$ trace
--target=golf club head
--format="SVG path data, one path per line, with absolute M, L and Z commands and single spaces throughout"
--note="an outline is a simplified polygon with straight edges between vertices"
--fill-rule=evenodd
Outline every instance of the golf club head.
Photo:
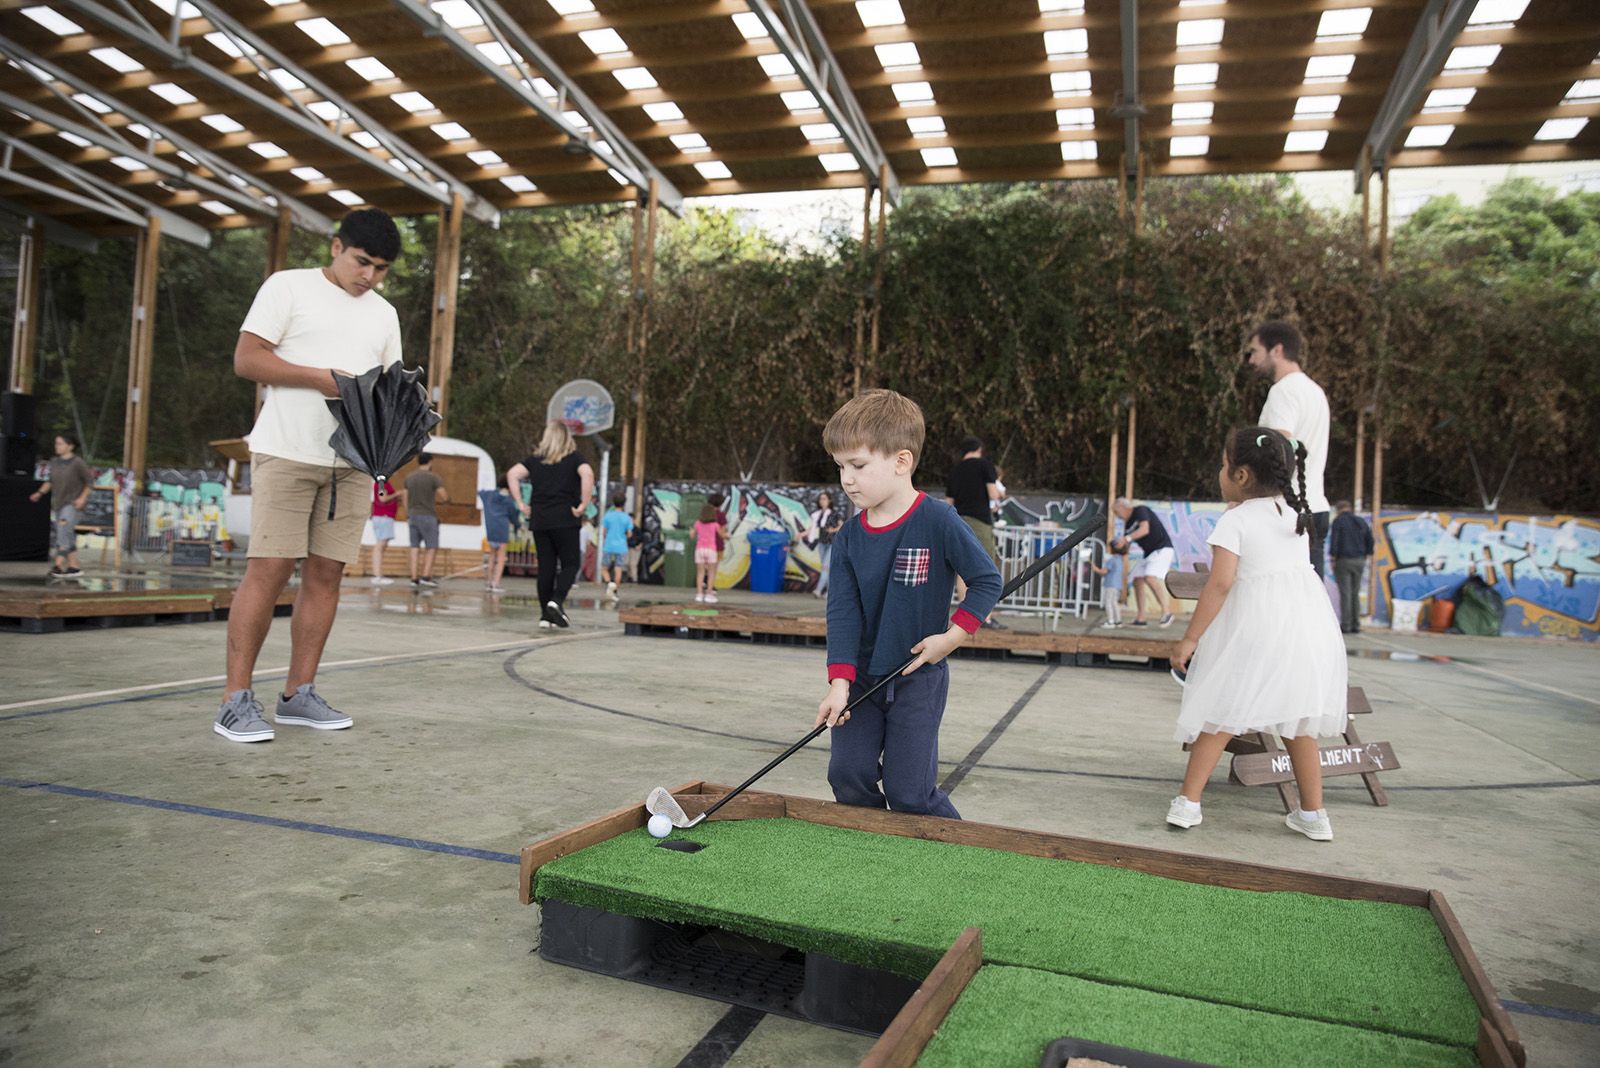
M 665 815 L 675 827 L 682 828 L 693 826 L 682 807 L 665 787 L 658 786 L 651 791 L 645 803 L 646 810 L 653 815 Z

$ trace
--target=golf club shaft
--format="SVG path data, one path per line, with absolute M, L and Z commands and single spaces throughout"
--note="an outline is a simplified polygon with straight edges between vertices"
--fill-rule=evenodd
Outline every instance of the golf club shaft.
M 997 600 L 1004 600 L 1092 534 L 1104 521 L 1104 513 L 1096 513 L 1070 535 L 1064 538 L 1047 553 L 1005 584 Z M 754 774 L 726 794 L 703 813 L 699 820 L 707 818 L 736 796 L 740 794 L 788 758 L 822 734 L 829 727 L 823 722 Z M 885 675 L 869 689 L 847 704 L 841 715 L 846 715 L 876 694 L 914 662 L 919 654 L 915 654 L 893 672 Z

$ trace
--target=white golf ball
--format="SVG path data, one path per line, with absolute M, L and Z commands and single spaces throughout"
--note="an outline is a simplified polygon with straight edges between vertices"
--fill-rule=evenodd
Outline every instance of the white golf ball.
M 665 838 L 672 829 L 673 825 L 669 817 L 662 814 L 653 814 L 648 821 L 648 831 L 654 838 Z

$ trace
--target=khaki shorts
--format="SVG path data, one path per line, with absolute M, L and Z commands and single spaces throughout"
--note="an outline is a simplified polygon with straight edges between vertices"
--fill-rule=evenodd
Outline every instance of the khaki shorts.
M 361 539 L 372 505 L 373 479 L 353 468 L 312 465 L 264 454 L 252 454 L 250 542 L 247 555 L 252 558 L 282 558 L 301 559 L 313 555 L 349 564 L 359 556 Z M 333 479 L 338 477 L 337 510 L 332 521 L 328 517 Z
M 969 516 L 960 516 L 977 537 L 980 544 L 991 560 L 998 567 L 1000 562 L 997 551 L 993 525 Z

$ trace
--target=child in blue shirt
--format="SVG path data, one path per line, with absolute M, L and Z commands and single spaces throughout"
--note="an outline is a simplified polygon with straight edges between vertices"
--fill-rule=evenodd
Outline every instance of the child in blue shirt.
M 601 572 L 602 578 L 607 579 L 607 597 L 612 600 L 618 599 L 618 587 L 628 563 L 629 537 L 634 528 L 633 520 L 624 509 L 626 498 L 625 489 L 612 492 L 611 505 L 602 520 Z
M 513 527 L 520 524 L 522 514 L 507 489 L 506 475 L 498 476 L 496 490 L 480 490 L 478 494 L 481 502 L 486 541 L 490 550 L 490 557 L 485 570 L 486 592 L 493 593 L 505 592 L 501 582 L 507 561 L 507 547 Z
M 827 610 L 828 694 L 820 703 L 815 723 L 833 728 L 828 778 L 837 802 L 959 819 L 960 815 L 937 783 L 938 733 L 948 691 L 947 656 L 967 640 L 990 614 L 1001 590 L 1000 574 L 972 531 L 949 505 L 918 492 L 911 481 L 926 434 L 920 407 L 896 392 L 878 389 L 862 393 L 837 410 L 824 430 L 823 443 L 839 467 L 841 487 L 858 510 L 834 538 Z M 849 715 L 842 714 L 849 701 L 901 666 L 911 653 L 917 658 L 878 694 Z M 946 615 L 957 575 L 966 582 L 966 597 L 950 619 Z
M 1122 626 L 1121 608 L 1124 594 L 1123 581 L 1128 544 L 1125 539 L 1115 538 L 1107 548 L 1103 567 L 1091 565 L 1093 570 L 1102 577 L 1102 604 L 1106 617 L 1100 627 L 1113 630 Z

